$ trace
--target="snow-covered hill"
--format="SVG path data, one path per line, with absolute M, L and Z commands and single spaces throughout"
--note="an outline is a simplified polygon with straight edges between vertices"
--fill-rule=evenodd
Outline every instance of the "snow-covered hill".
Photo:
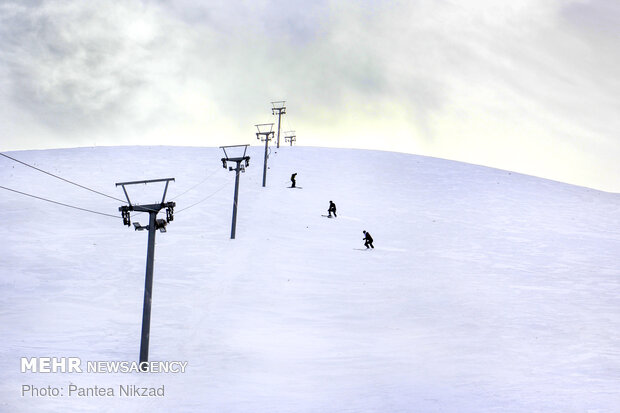
M 219 148 L 132 147 L 13 152 L 8 154 L 47 171 L 122 199 L 123 195 L 114 182 L 174 177 L 167 198 L 177 203 L 177 212 L 166 233 L 157 235 L 150 349 L 150 360 L 188 361 L 185 374 L 20 373 L 20 358 L 40 356 L 79 357 L 83 360 L 138 360 L 147 235 L 122 226 L 120 219 L 62 207 L 2 190 L 0 196 L 2 216 L 0 274 L 0 412 L 83 411 L 276 412 L 620 412 L 620 196 L 503 171 L 426 157 L 384 152 L 294 147 L 272 150 L 266 188 L 262 188 L 262 147 L 250 147 L 251 164 L 241 177 L 237 239 L 229 240 L 234 174 L 221 167 Z M 0 157 L 0 185 L 73 205 L 118 216 L 120 202 L 89 192 Z M 165 396 L 147 398 L 66 396 L 70 383 L 82 387 L 165 386 Z M 22 385 L 65 388 L 63 397 L 22 397 Z M 133 202 L 158 203 L 162 187 L 135 187 Z M 362 229 L 374 235 L 376 250 L 363 250 Z M 330 199 L 338 205 L 338 219 L 324 219 Z M 302 189 L 287 189 L 293 171 Z M 146 214 L 131 217 L 146 225 Z

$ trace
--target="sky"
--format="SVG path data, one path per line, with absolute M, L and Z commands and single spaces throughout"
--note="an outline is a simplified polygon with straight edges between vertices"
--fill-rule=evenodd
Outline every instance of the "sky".
M 286 100 L 287 112 L 282 121 L 282 130 L 295 130 L 299 145 L 376 149 L 420 154 L 505 169 L 613 192 L 620 192 L 620 3 L 615 0 L 485 0 L 335 1 L 141 0 L 87 2 L 79 0 L 0 0 L 0 151 L 85 146 L 136 145 L 173 145 L 214 146 L 249 143 L 257 146 L 254 124 L 278 121 L 271 113 L 271 100 Z

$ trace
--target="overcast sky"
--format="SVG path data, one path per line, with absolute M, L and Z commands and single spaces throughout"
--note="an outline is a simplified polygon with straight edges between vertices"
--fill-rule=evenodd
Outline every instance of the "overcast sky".
M 138 144 L 215 146 L 240 143 L 257 144 L 253 124 L 273 121 L 270 100 L 287 100 L 287 110 L 282 129 L 294 129 L 300 145 L 369 148 L 415 153 L 507 169 L 620 193 L 620 2 L 616 0 L 478 0 L 342 1 L 184 0 L 64 1 L 0 1 L 0 150 Z

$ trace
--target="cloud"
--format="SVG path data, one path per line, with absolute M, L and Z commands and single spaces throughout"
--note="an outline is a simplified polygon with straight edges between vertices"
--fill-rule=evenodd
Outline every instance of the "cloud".
M 137 124 L 147 122 L 151 114 L 162 109 L 158 99 L 147 99 L 157 88 L 159 79 L 173 79 L 179 76 L 179 68 L 160 58 L 168 51 L 175 51 L 178 45 L 174 41 L 174 27 L 166 27 L 166 22 L 149 9 L 138 4 L 128 7 L 118 4 L 103 2 L 95 8 L 83 2 L 60 1 L 27 6 L 20 3 L 6 3 L 2 5 L 3 27 L 3 63 L 8 67 L 10 79 L 9 95 L 13 103 L 30 112 L 41 122 L 62 133 L 108 126 L 119 127 L 128 116 Z

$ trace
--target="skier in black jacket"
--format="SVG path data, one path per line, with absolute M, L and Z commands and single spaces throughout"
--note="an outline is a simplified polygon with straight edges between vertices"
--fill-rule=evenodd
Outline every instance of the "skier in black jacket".
M 335 217 L 337 217 L 336 212 L 336 206 L 334 202 L 330 200 L 330 203 L 328 211 L 328 217 L 332 218 L 331 217 L 332 211 Z
M 295 188 L 296 186 L 296 177 L 297 173 L 293 173 L 291 176 L 291 188 Z
M 363 239 L 365 242 L 364 246 L 365 245 L 367 249 L 370 247 L 374 249 L 372 236 L 368 232 L 364 230 L 363 232 L 365 236 Z

